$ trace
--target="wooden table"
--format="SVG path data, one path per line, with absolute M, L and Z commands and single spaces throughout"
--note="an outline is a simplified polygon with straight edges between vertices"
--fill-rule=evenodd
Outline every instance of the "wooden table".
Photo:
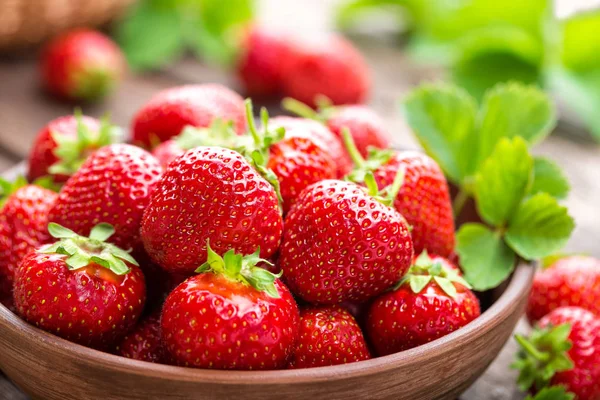
M 24 158 L 37 131 L 48 121 L 58 116 L 72 113 L 74 105 L 58 103 L 39 90 L 34 58 L 0 58 L 0 170 L 4 170 Z M 600 147 L 580 133 L 574 133 L 568 124 L 561 124 L 552 137 L 535 150 L 539 153 L 551 156 L 564 168 L 572 183 L 573 191 L 567 202 L 579 225 L 566 250 L 600 256 L 600 249 L 597 238 L 600 234 L 600 185 L 596 176 L 600 170 Z M 374 87 L 371 104 L 385 119 L 394 136 L 395 144 L 406 148 L 417 147 L 416 142 L 398 112 L 398 100 L 413 86 L 423 79 L 434 79 L 437 75 L 436 71 L 424 69 L 409 62 L 397 48 L 385 43 L 364 39 L 357 41 L 373 69 Z M 84 113 L 99 117 L 108 111 L 115 123 L 127 127 L 133 114 L 154 92 L 167 87 L 185 83 L 218 82 L 234 88 L 238 87 L 232 73 L 202 65 L 190 58 L 185 58 L 168 70 L 160 72 L 128 77 L 120 86 L 114 96 L 101 104 L 83 107 Z M 505 400 L 522 398 L 514 384 L 516 374 L 508 369 L 515 350 L 515 343 L 511 341 L 486 373 L 461 399 L 468 400 L 484 399 Z M 300 32 L 302 28 L 319 29 L 329 21 L 329 13 L 318 13 L 323 4 L 320 0 L 309 0 L 302 4 L 302 15 L 318 16 L 312 19 L 293 18 L 305 22 L 294 28 Z M 261 19 L 273 25 L 281 24 L 282 19 L 276 11 L 282 11 L 276 0 L 262 2 Z M 20 400 L 28 398 L 0 374 L 0 400 Z M 523 322 L 517 329 L 524 330 L 528 328 Z

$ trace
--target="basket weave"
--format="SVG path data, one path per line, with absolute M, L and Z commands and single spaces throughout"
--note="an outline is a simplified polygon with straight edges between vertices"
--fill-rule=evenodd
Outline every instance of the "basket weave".
M 134 0 L 0 0 L 0 51 L 12 50 L 27 47 L 41 42 L 62 30 L 80 26 L 95 27 L 106 23 L 121 14 Z

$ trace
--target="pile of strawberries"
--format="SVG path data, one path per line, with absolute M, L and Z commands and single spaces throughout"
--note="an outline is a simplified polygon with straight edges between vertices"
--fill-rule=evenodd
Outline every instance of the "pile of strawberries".
M 30 324 L 77 343 L 135 359 L 202 368 L 235 369 L 305 368 L 354 362 L 406 350 L 429 342 L 460 328 L 480 315 L 479 303 L 454 261 L 455 234 L 448 185 L 438 165 L 423 153 L 389 150 L 389 136 L 379 118 L 364 105 L 334 106 L 322 102 L 319 113 L 296 101 L 286 100 L 287 106 L 309 117 L 269 117 L 264 109 L 260 115 L 261 126 L 256 126 L 251 103 L 223 86 L 212 84 L 175 87 L 159 93 L 137 112 L 131 124 L 131 144 L 116 143 L 120 131 L 106 122 L 78 115 L 58 118 L 41 130 L 29 157 L 28 181 L 2 182 L 4 204 L 0 212 L 0 280 L 4 302 Z M 49 181 L 62 185 L 58 194 L 41 186 Z

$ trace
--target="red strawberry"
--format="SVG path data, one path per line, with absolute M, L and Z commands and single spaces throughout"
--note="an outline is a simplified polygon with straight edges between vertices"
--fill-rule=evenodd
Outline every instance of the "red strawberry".
M 307 368 L 342 364 L 371 359 L 370 354 L 362 332 L 354 317 L 345 309 L 337 305 L 331 306 L 320 306 L 308 308 L 301 311 L 300 316 L 300 327 L 299 338 L 293 357 L 290 361 L 289 368 Z
M 382 356 L 402 351 L 425 344 L 448 334 L 466 325 L 480 315 L 480 306 L 477 298 L 466 283 L 455 270 L 446 267 L 443 263 L 434 261 L 424 252 L 417 259 L 407 274 L 393 291 L 384 294 L 373 302 L 370 308 L 367 321 L 367 332 L 373 346 L 378 355 Z
M 575 395 L 577 400 L 600 400 L 600 319 L 590 312 L 578 307 L 559 307 L 541 319 L 538 326 L 528 338 L 519 335 L 515 336 L 522 348 L 513 367 L 521 371 L 518 379 L 518 383 L 521 389 L 536 392 L 549 385 L 559 385 Z
M 33 185 L 26 185 L 25 179 L 17 179 L 13 185 L 0 179 L 0 186 L 3 197 L 0 212 L 0 299 L 7 296 L 12 296 L 12 285 L 15 271 L 20 261 L 27 253 L 43 244 L 50 242 L 51 238 L 47 231 L 48 213 L 57 197 L 55 192 Z
M 354 161 L 356 168 L 348 177 L 351 181 L 358 183 L 364 182 L 366 173 L 373 173 L 379 187 L 385 187 L 392 184 L 400 170 L 405 175 L 402 184 L 394 201 L 394 206 L 406 219 L 412 228 L 411 232 L 415 250 L 418 255 L 424 250 L 447 258 L 453 253 L 455 242 L 455 236 L 452 206 L 447 182 L 437 163 L 424 154 L 413 151 L 398 152 L 389 150 L 377 151 L 372 151 L 368 159 L 363 159 L 353 142 L 349 132 L 345 130 L 343 134 L 348 152 Z
M 273 127 L 283 127 L 288 132 L 301 131 L 306 133 L 316 140 L 320 142 L 322 147 L 329 152 L 336 165 L 337 171 L 337 177 L 341 178 L 351 171 L 352 167 L 352 162 L 341 141 L 334 135 L 323 125 L 313 120 L 302 118 L 297 118 L 284 116 L 280 116 L 271 119 L 269 124 Z
M 319 108 L 317 113 L 311 107 L 292 98 L 285 98 L 282 103 L 283 108 L 305 118 L 313 119 L 323 123 L 341 140 L 342 138 L 342 132 L 344 128 L 348 129 L 356 146 L 363 157 L 367 157 L 369 148 L 386 149 L 390 147 L 390 135 L 386 128 L 382 119 L 369 107 L 362 105 L 332 106 L 328 98 L 324 98 L 318 99 Z
M 274 254 L 279 246 L 283 224 L 275 189 L 237 152 L 219 147 L 196 147 L 170 163 L 157 187 L 143 218 L 141 233 L 145 248 L 155 262 L 171 273 L 190 273 L 206 260 L 206 242 L 208 238 L 216 252 L 223 253 L 229 249 L 245 254 L 251 254 L 260 246 L 262 257 L 267 258 Z
M 307 104 L 315 105 L 316 96 L 321 95 L 328 97 L 335 105 L 361 103 L 366 99 L 371 85 L 368 68 L 363 57 L 357 49 L 343 37 L 333 35 L 317 43 L 295 44 L 283 61 L 283 67 L 282 77 L 284 94 Z
M 115 231 L 109 224 L 98 224 L 92 231 L 89 238 L 80 236 L 65 228 L 50 222 L 48 227 L 50 234 L 60 240 L 52 245 L 47 245 L 27 255 L 21 262 L 16 272 L 14 286 L 14 300 L 19 315 L 27 321 L 45 330 L 77 343 L 96 348 L 105 349 L 112 346 L 134 326 L 143 309 L 146 295 L 144 277 L 136 262 L 126 251 L 104 241 Z
M 93 118 L 77 114 L 73 116 L 66 116 L 50 121 L 38 134 L 29 155 L 29 166 L 28 179 L 32 181 L 45 176 L 51 175 L 55 183 L 63 183 L 74 173 L 79 169 L 81 165 L 90 154 L 101 147 L 114 143 L 119 139 L 119 132 L 117 128 L 110 125 L 106 119 L 101 122 Z
M 166 169 L 169 163 L 178 157 L 186 152 L 186 150 L 182 149 L 176 140 L 171 139 L 157 145 L 152 151 L 152 155 L 158 160 L 162 167 Z
M 559 307 L 570 306 L 577 306 L 588 310 L 600 317 L 600 260 L 586 256 L 570 256 L 558 260 L 548 267 L 537 272 L 534 279 L 527 307 L 527 316 L 530 322 L 534 323 L 553 310 Z
M 152 191 L 160 178 L 162 170 L 157 160 L 145 150 L 126 144 L 114 144 L 102 148 L 90 156 L 78 171 L 64 185 L 49 215 L 49 221 L 55 222 L 84 235 L 89 234 L 93 226 L 101 222 L 107 222 L 115 226 L 116 232 L 110 241 L 126 250 L 141 245 L 139 230 L 143 212 L 147 208 Z
M 287 40 L 260 27 L 254 26 L 249 32 L 243 45 L 243 53 L 239 59 L 237 65 L 237 70 L 238 76 L 248 95 L 254 97 L 264 97 L 278 95 L 282 88 L 281 70 L 282 60 L 286 57 L 289 50 Z
M 260 260 L 258 253 L 243 257 L 230 250 L 221 257 L 208 246 L 207 262 L 197 269 L 200 274 L 188 279 L 174 290 L 167 299 L 163 308 L 161 325 L 164 345 L 169 354 L 179 365 L 205 368 L 246 370 L 251 369 L 277 369 L 285 367 L 292 352 L 298 336 L 299 315 L 296 303 L 288 289 L 272 274 L 256 265 Z
M 116 348 L 118 354 L 124 357 L 148 362 L 159 363 L 163 363 L 163 351 L 161 342 L 160 327 L 160 315 L 151 315 L 139 323 L 123 340 Z
M 354 183 L 334 180 L 325 180 L 310 186 L 301 193 L 286 218 L 284 236 L 280 252 L 279 263 L 293 292 L 307 302 L 325 304 L 336 304 L 347 300 L 363 301 L 380 294 L 400 279 L 412 262 L 413 248 L 409 230 L 405 220 L 397 211 L 376 199 L 377 191 L 371 187 L 370 194 Z M 391 200 L 380 200 L 390 204 Z
M 186 126 L 207 127 L 217 118 L 227 121 L 232 121 L 237 132 L 241 134 L 246 128 L 245 110 L 243 99 L 236 93 L 221 85 L 215 84 L 205 84 L 201 85 L 188 85 L 172 88 L 159 92 L 137 112 L 132 123 L 132 132 L 134 143 L 149 147 L 153 147 L 181 133 Z
M 77 100 L 95 100 L 104 96 L 111 92 L 124 73 L 126 66 L 124 58 L 118 46 L 109 38 L 100 32 L 83 29 L 68 32 L 52 40 L 46 47 L 43 52 L 40 64 L 42 80 L 47 89 L 53 94 L 62 98 Z

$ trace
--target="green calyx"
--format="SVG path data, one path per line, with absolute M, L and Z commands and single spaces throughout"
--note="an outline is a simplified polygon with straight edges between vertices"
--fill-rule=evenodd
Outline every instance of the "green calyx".
M 17 176 L 17 177 L 13 182 L 0 178 L 0 208 L 5 204 L 8 197 L 18 190 L 20 188 L 26 186 L 28 182 L 25 177 L 21 176 Z
M 247 137 L 237 135 L 233 127 L 233 121 L 224 121 L 218 117 L 212 122 L 210 126 L 201 128 L 190 126 L 185 127 L 181 133 L 173 139 L 181 149 L 188 150 L 202 146 L 216 146 L 234 149 L 244 146 Z
M 61 134 L 57 132 L 52 132 L 51 135 L 57 146 L 53 153 L 59 160 L 49 168 L 49 173 L 57 175 L 65 175 L 69 176 L 76 172 L 91 153 L 100 148 L 111 144 L 120 141 L 122 134 L 121 129 L 110 124 L 109 118 L 106 116 L 102 118 L 98 131 L 91 130 L 84 122 L 82 117 L 81 110 L 76 109 L 74 114 L 77 121 L 77 133 L 76 137 Z
M 105 67 L 87 67 L 75 75 L 73 84 L 72 97 L 88 101 L 93 101 L 104 97 L 110 93 L 115 86 L 116 74 L 115 72 Z
M 365 160 L 359 152 L 349 131 L 347 128 L 342 128 L 342 138 L 348 153 L 354 163 L 355 168 L 344 178 L 347 180 L 359 184 L 365 184 L 369 195 L 375 198 L 383 204 L 387 206 L 392 206 L 395 199 L 404 182 L 405 170 L 402 168 L 399 169 L 392 184 L 380 190 L 374 177 L 374 171 L 389 161 L 393 155 L 393 150 L 388 150 L 370 149 L 368 158 Z
M 529 395 L 525 400 L 573 400 L 576 396 L 572 393 L 567 391 L 565 387 L 560 385 L 558 386 L 553 386 L 545 388 L 541 390 L 534 396 Z
M 408 283 L 412 291 L 416 294 L 420 293 L 432 280 L 451 298 L 456 298 L 457 292 L 454 283 L 458 283 L 470 289 L 471 287 L 460 275 L 457 271 L 444 265 L 440 261 L 434 262 L 425 249 L 415 261 L 408 272 L 396 286 L 394 290 L 406 283 Z
M 282 272 L 276 275 L 265 269 L 256 265 L 261 262 L 271 265 L 273 264 L 268 261 L 259 257 L 260 249 L 258 249 L 252 254 L 244 256 L 236 253 L 232 250 L 228 250 L 222 257 L 212 250 L 207 240 L 207 261 L 194 272 L 199 273 L 213 272 L 211 273 L 220 274 L 233 281 L 251 286 L 257 290 L 266 292 L 270 297 L 279 298 L 280 296 L 275 285 L 275 280 L 281 276 Z
M 317 110 L 315 110 L 310 106 L 295 99 L 288 97 L 284 98 L 281 104 L 282 108 L 294 114 L 303 118 L 312 119 L 322 123 L 326 122 L 333 116 L 337 109 L 332 103 L 330 99 L 322 95 L 318 95 L 315 100 L 317 106 Z
M 261 119 L 262 131 L 258 130 L 255 123 L 254 118 L 252 102 L 250 99 L 246 99 L 245 104 L 247 121 L 249 129 L 249 133 L 252 139 L 252 143 L 249 143 L 245 146 L 237 147 L 235 150 L 241 153 L 253 166 L 274 188 L 276 192 L 280 206 L 282 203 L 279 181 L 277 177 L 273 171 L 267 167 L 271 146 L 281 141 L 285 136 L 285 130 L 282 126 L 271 131 L 269 128 L 269 115 L 265 108 L 261 108 Z
M 564 324 L 554 327 L 550 326 L 545 328 L 535 328 L 528 338 L 521 335 L 515 335 L 515 339 L 520 344 L 521 348 L 517 355 L 516 361 L 511 366 L 511 368 L 521 370 L 517 382 L 520 389 L 524 391 L 528 390 L 533 387 L 535 390 L 539 390 L 549 385 L 550 382 L 555 373 L 572 369 L 574 366 L 567 353 L 572 348 L 572 343 L 569 339 L 571 328 L 571 324 Z
M 48 230 L 51 236 L 59 240 L 53 244 L 45 247 L 37 251 L 47 254 L 61 254 L 69 256 L 66 260 L 66 264 L 70 270 L 76 270 L 87 266 L 94 263 L 104 267 L 110 270 L 117 275 L 124 275 L 129 273 L 130 269 L 125 262 L 138 266 L 137 261 L 126 251 L 106 241 L 115 231 L 112 225 L 105 223 L 101 223 L 95 226 L 91 231 L 89 237 L 81 236 L 71 230 L 51 222 L 48 226 Z

